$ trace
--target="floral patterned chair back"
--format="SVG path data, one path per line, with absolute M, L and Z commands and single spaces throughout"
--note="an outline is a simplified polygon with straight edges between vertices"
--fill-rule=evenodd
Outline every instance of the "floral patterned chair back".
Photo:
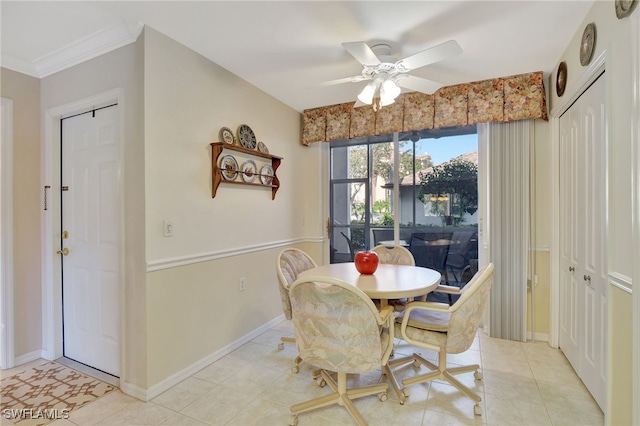
M 291 306 L 289 298 L 289 288 L 301 272 L 317 267 L 317 265 L 311 257 L 303 251 L 295 248 L 289 248 L 280 252 L 276 262 L 276 267 L 279 284 L 279 288 L 284 312 L 286 319 L 291 320 Z
M 460 297 L 452 307 L 454 309 L 450 317 L 447 330 L 447 335 L 446 352 L 453 354 L 464 352 L 470 347 L 474 339 L 485 307 L 487 303 L 492 283 L 493 273 L 493 264 L 486 266 L 476 273 L 472 279 L 461 291 Z
M 434 380 L 445 380 L 475 402 L 474 415 L 482 415 L 481 396 L 465 384 L 453 376 L 474 371 L 475 380 L 482 380 L 482 374 L 479 364 L 460 366 L 449 368 L 447 364 L 447 354 L 459 354 L 469 349 L 475 339 L 482 315 L 488 299 L 492 283 L 494 267 L 493 263 L 489 263 L 475 274 L 471 281 L 459 292 L 460 296 L 453 305 L 429 302 L 414 302 L 407 304 L 406 310 L 396 319 L 396 333 L 409 344 L 439 352 L 437 365 L 423 357 L 418 353 L 402 358 L 393 360 L 392 366 L 399 366 L 410 363 L 427 367 L 432 371 L 403 379 L 403 386 L 418 384 Z
M 326 277 L 309 277 L 295 282 L 290 289 L 290 296 L 293 314 L 293 322 L 296 333 L 296 341 L 300 355 L 305 361 L 319 368 L 329 371 L 347 373 L 362 373 L 374 371 L 385 365 L 393 347 L 393 327 L 381 328 L 382 321 L 379 312 L 369 297 L 358 288 L 342 281 Z
M 415 266 L 415 260 L 411 252 L 407 249 L 399 245 L 379 245 L 371 249 L 378 254 L 380 263 L 385 264 L 391 264 Z

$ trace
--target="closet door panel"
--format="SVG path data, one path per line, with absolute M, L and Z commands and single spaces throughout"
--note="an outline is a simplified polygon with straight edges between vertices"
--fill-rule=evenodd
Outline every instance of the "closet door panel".
M 560 346 L 575 370 L 579 371 L 580 349 L 580 343 L 582 332 L 579 310 L 580 303 L 579 298 L 580 283 L 577 279 L 576 268 L 578 264 L 579 244 L 579 234 L 575 231 L 578 214 L 578 197 L 579 167 L 577 154 L 580 129 L 580 113 L 578 109 L 570 109 L 560 119 L 560 172 L 561 176 L 559 193 L 560 201 L 560 302 L 561 308 L 559 338 Z
M 605 376 L 606 354 L 604 349 L 606 345 L 606 327 L 607 323 L 606 308 L 607 269 L 606 260 L 606 208 L 608 198 L 606 188 L 606 166 L 607 162 L 605 112 L 605 78 L 599 78 L 580 98 L 582 114 L 584 147 L 579 154 L 582 162 L 584 188 L 582 201 L 583 213 L 579 232 L 584 235 L 584 243 L 582 247 L 579 263 L 584 293 L 583 321 L 585 325 L 583 338 L 584 344 L 581 361 L 580 376 L 584 383 L 601 407 L 605 408 L 606 383 Z

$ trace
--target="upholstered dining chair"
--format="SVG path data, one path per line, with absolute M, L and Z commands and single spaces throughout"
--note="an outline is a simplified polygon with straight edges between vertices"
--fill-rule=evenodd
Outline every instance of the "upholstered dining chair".
M 407 386 L 437 379 L 444 379 L 475 402 L 474 414 L 482 415 L 481 397 L 454 377 L 459 374 L 474 371 L 474 377 L 479 381 L 483 377 L 478 364 L 459 367 L 447 368 L 447 354 L 457 354 L 467 351 L 473 342 L 489 295 L 493 276 L 494 265 L 491 263 L 478 271 L 466 286 L 457 290 L 460 297 L 451 307 L 445 303 L 425 302 L 410 302 L 405 310 L 396 320 L 395 330 L 397 335 L 410 344 L 439 352 L 437 366 L 415 353 L 410 356 L 394 360 L 388 363 L 391 368 L 413 362 L 416 367 L 423 365 L 433 371 L 402 380 L 404 395 L 409 397 Z M 455 291 L 455 286 L 449 291 Z
M 368 424 L 353 404 L 354 399 L 376 394 L 381 401 L 386 401 L 388 385 L 384 383 L 358 388 L 347 389 L 347 374 L 359 374 L 377 371 L 386 365 L 392 350 L 394 338 L 393 309 L 388 306 L 379 311 L 368 296 L 361 290 L 346 282 L 327 277 L 306 277 L 298 280 L 291 285 L 289 292 L 292 310 L 292 319 L 296 333 L 296 341 L 300 355 L 307 362 L 321 370 L 319 380 L 321 385 L 325 383 L 334 391 L 330 394 L 294 405 L 290 408 L 291 416 L 290 425 L 296 425 L 300 413 L 335 404 L 344 406 L 359 426 Z M 338 375 L 335 381 L 331 373 Z
M 316 262 L 306 253 L 300 249 L 292 248 L 281 250 L 276 260 L 276 269 L 284 314 L 286 319 L 291 320 L 291 305 L 289 297 L 289 287 L 297 278 L 299 273 L 313 268 L 317 266 Z M 284 349 L 284 343 L 296 343 L 295 338 L 282 336 L 278 346 L 280 350 Z M 299 370 L 299 365 L 301 361 L 300 356 L 296 356 L 295 365 L 290 370 L 296 374 Z
M 379 258 L 379 262 L 383 264 L 391 264 L 415 266 L 415 261 L 412 253 L 407 249 L 400 245 L 391 244 L 387 245 L 379 245 L 372 248 L 371 251 L 375 251 Z M 404 310 L 406 304 L 406 300 L 392 299 L 387 302 L 398 312 Z
M 415 266 L 415 261 L 411 251 L 400 245 L 391 244 L 389 245 L 378 245 L 372 248 L 371 250 L 377 253 L 380 263 L 387 264 L 394 264 Z

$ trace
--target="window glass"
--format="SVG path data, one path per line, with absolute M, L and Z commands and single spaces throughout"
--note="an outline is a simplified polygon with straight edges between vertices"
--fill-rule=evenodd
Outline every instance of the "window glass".
M 429 131 L 384 135 L 368 139 L 337 141 L 331 145 L 331 262 L 351 261 L 356 251 L 394 241 L 394 224 L 398 221 L 399 230 L 398 241 L 412 252 L 417 265 L 436 269 L 442 273 L 445 281 L 451 284 L 460 283 L 470 278 L 477 258 L 477 137 L 475 127 L 442 131 Z M 394 182 L 397 178 L 398 194 L 396 203 Z M 396 150 L 398 157 L 397 165 L 394 160 Z

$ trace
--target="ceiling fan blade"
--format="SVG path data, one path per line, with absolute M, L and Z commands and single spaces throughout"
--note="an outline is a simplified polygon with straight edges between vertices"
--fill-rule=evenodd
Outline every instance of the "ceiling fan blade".
M 341 44 L 352 56 L 362 64 L 370 66 L 377 65 L 381 63 L 379 59 L 368 45 L 364 42 L 346 42 Z
M 443 86 L 443 84 L 433 81 L 410 75 L 403 74 L 398 76 L 398 85 L 405 88 L 412 90 L 421 92 L 431 94 Z
M 354 83 L 370 79 L 361 75 L 355 75 L 357 76 L 352 76 L 334 80 L 332 80 L 324 82 L 317 84 L 320 86 L 329 86 L 341 84 L 346 83 Z
M 462 53 L 462 49 L 458 43 L 454 40 L 448 41 L 405 58 L 397 62 L 396 65 L 401 72 L 406 72 L 434 63 Z

